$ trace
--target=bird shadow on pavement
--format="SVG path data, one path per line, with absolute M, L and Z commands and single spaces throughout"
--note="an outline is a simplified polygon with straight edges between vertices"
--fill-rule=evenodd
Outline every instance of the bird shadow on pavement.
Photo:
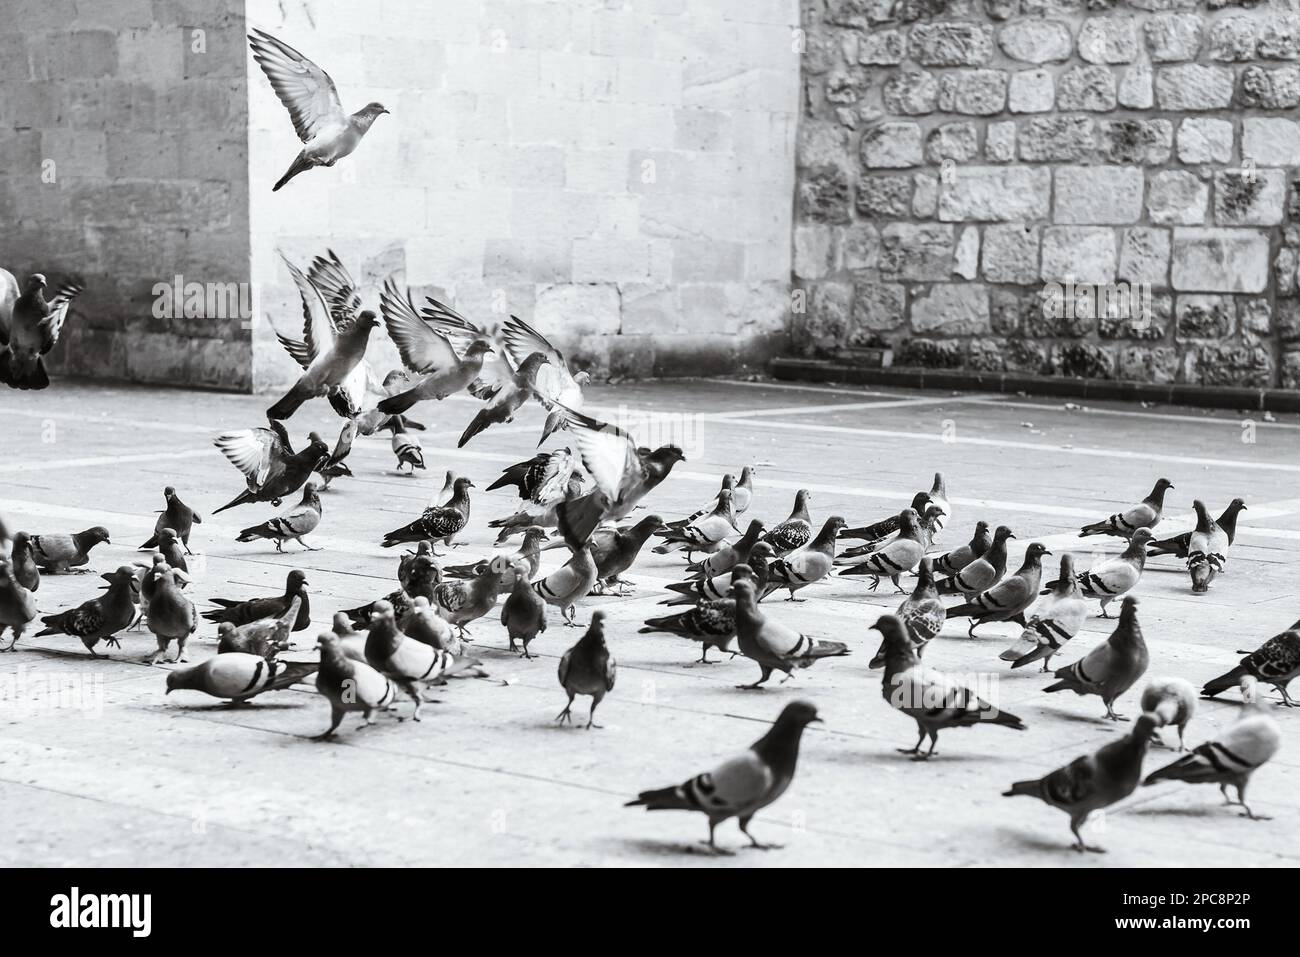
M 269 712 L 300 709 L 304 707 L 304 703 L 293 703 L 289 702 L 275 703 L 250 703 L 238 705 L 231 705 L 223 703 L 186 705 L 177 703 L 168 705 L 165 710 L 171 710 L 194 713 L 202 713 L 206 712 L 231 714 Z
M 1051 708 L 1043 706 L 1042 711 L 1043 716 L 1070 722 L 1092 725 L 1100 729 L 1105 729 L 1113 731 L 1117 729 L 1126 729 L 1131 727 L 1132 722 L 1114 722 L 1104 717 L 1076 712 Z
M 1007 826 L 999 826 L 994 829 L 1000 836 L 1014 842 L 1024 849 L 1053 854 L 1060 854 L 1064 860 L 1095 858 L 1100 855 L 1080 855 L 1067 840 L 1055 840 L 1036 831 L 1026 831 Z
M 733 855 L 725 854 L 720 855 L 710 852 L 704 844 L 692 844 L 679 841 L 669 841 L 644 838 L 628 838 L 620 841 L 628 850 L 647 856 L 705 861 L 724 861 L 734 859 Z M 738 857 L 742 846 L 725 849 L 737 852 L 735 856 Z
M 1136 816 L 1180 817 L 1208 819 L 1217 817 L 1221 814 L 1225 817 L 1238 817 L 1237 808 L 1222 804 L 1212 804 L 1202 806 L 1152 806 L 1148 804 L 1138 807 L 1126 809 L 1125 813 Z

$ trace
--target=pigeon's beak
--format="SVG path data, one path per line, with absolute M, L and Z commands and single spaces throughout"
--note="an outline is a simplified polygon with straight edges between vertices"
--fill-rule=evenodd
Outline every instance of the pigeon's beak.
M 810 723 L 824 723 L 823 719 L 819 717 L 813 717 L 810 721 Z
M 1010 538 L 1017 538 L 1017 536 L 1013 533 L 1009 533 L 1007 537 Z
M 102 573 L 100 577 L 104 580 L 113 583 L 114 579 L 111 573 Z
M 165 695 L 169 695 L 173 689 L 169 687 L 170 688 L 166 688 Z
M 1042 553 L 1044 555 L 1053 555 L 1053 551 L 1046 549 L 1044 549 Z

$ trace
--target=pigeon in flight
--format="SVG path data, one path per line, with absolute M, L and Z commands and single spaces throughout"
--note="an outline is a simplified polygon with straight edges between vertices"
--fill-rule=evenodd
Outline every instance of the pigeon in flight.
M 335 84 L 327 73 L 292 47 L 264 31 L 255 29 L 248 37 L 256 61 L 268 78 L 277 96 L 288 111 L 303 148 L 285 173 L 271 189 L 277 191 L 298 174 L 317 166 L 330 167 L 354 151 L 377 117 L 390 112 L 381 104 L 373 101 L 351 115 L 344 112 Z

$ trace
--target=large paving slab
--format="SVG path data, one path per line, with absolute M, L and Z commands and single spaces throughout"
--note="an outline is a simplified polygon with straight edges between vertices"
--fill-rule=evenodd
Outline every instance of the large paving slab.
M 973 865 L 1094 866 L 1300 864 L 1300 713 L 1277 707 L 1284 748 L 1252 783 L 1252 805 L 1275 820 L 1254 823 L 1221 806 L 1216 788 L 1168 785 L 1142 790 L 1089 828 L 1108 856 L 1072 854 L 1064 815 L 1037 802 L 999 797 L 1009 781 L 1040 774 L 1121 734 L 1095 698 L 1043 694 L 1044 677 L 997 660 L 1013 627 L 989 626 L 973 641 L 953 622 L 926 653 L 929 664 L 980 681 L 1030 726 L 1023 734 L 989 727 L 943 733 L 939 758 L 918 764 L 895 752 L 914 741 L 914 724 L 886 706 L 868 662 L 879 637 L 867 627 L 900 599 L 841 578 L 811 588 L 800 605 L 769 599 L 763 611 L 810 634 L 845 641 L 853 651 L 760 692 L 736 690 L 758 672 L 745 658 L 699 666 L 691 642 L 635 632 L 682 570 L 682 558 L 647 554 L 629 576 L 639 586 L 631 597 L 592 597 L 580 605 L 579 621 L 604 608 L 620 679 L 602 708 L 603 730 L 558 728 L 557 658 L 581 633 L 552 621 L 530 662 L 513 657 L 494 617 L 473 626 L 474 648 L 492 677 L 451 683 L 419 724 L 384 718 L 364 732 L 350 716 L 334 744 L 309 741 L 327 725 L 328 707 L 307 685 L 234 711 L 192 694 L 163 695 L 166 667 L 145 665 L 152 637 L 130 632 L 107 659 L 92 660 L 69 638 L 26 638 L 0 661 L 0 796 L 10 825 L 1 864 L 156 864 Z M 1300 420 L 1134 406 L 1091 406 L 999 396 L 861 391 L 755 382 L 697 381 L 591 387 L 588 401 L 605 417 L 655 411 L 659 437 L 676 437 L 689 457 L 646 503 L 668 518 L 705 504 L 723 472 L 758 466 L 753 515 L 783 519 L 798 488 L 810 488 L 815 523 L 836 512 L 857 523 L 895 512 L 941 468 L 956 512 L 938 546 L 963 543 L 977 517 L 1016 529 L 1013 563 L 1032 539 L 1087 560 L 1116 546 L 1075 538 L 1078 526 L 1143 496 L 1160 474 L 1175 482 L 1163 531 L 1189 528 L 1193 496 L 1217 511 L 1236 494 L 1250 503 L 1227 572 L 1205 596 L 1193 596 L 1177 562 L 1153 561 L 1138 590 L 1153 676 L 1182 676 L 1197 685 L 1300 616 L 1294 553 L 1300 542 Z M 236 532 L 273 514 L 266 504 L 209 514 L 239 491 L 240 478 L 210 443 L 216 431 L 261 424 L 266 398 L 59 382 L 42 394 L 0 394 L 0 513 L 12 527 L 45 533 L 106 524 L 114 541 L 93 553 L 98 572 L 136 558 L 169 483 L 205 515 L 195 534 L 193 598 L 278 593 L 290 567 L 308 571 L 314 622 L 391 590 L 397 556 L 377 545 L 383 532 L 415 517 L 452 467 L 476 480 L 471 526 L 456 560 L 488 552 L 488 520 L 514 508 L 510 493 L 481 491 L 509 464 L 529 456 L 541 431 L 536 408 L 454 449 L 474 407 L 466 398 L 418 407 L 429 470 L 412 479 L 396 475 L 386 438 L 359 440 L 350 460 L 355 476 L 325 492 L 318 552 L 277 554 L 268 543 L 236 544 Z M 805 736 L 799 773 L 789 793 L 755 820 L 755 833 L 787 848 L 717 860 L 685 852 L 707 829 L 694 814 L 648 814 L 620 806 L 640 789 L 678 782 L 748 745 L 789 700 L 811 699 L 827 721 Z M 77 575 L 45 578 L 37 597 L 46 615 L 92 597 L 100 580 Z M 1195 743 L 1225 727 L 1239 713 L 1234 693 L 1201 705 L 1188 736 Z M 340 424 L 323 403 L 309 404 L 289 424 L 298 442 L 313 427 L 332 438 Z M 1094 617 L 1058 660 L 1065 664 L 1106 638 L 1111 624 Z M 201 628 L 190 659 L 215 653 L 215 629 Z M 734 848 L 744 842 L 731 823 L 718 836 Z M 1170 750 L 1152 749 L 1148 770 L 1172 758 Z M 309 657 L 310 636 L 300 635 L 298 657 Z M 1118 706 L 1137 711 L 1136 688 Z

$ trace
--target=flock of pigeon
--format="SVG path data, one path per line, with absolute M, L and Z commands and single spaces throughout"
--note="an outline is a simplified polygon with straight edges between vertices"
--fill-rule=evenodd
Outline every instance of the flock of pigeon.
M 547 413 L 539 447 L 555 439 L 569 442 L 511 465 L 487 488 L 516 490 L 518 508 L 488 523 L 498 533 L 495 552 L 468 563 L 446 561 L 470 521 L 472 480 L 452 472 L 419 517 L 383 535 L 383 547 L 410 545 L 399 557 L 395 588 L 367 605 L 333 612 L 333 629 L 319 633 L 316 661 L 285 660 L 293 634 L 313 627 L 308 580 L 294 569 L 277 597 L 215 599 L 201 616 L 187 588 L 190 535 L 202 517 L 170 486 L 153 535 L 140 546 L 151 558 L 104 573 L 104 594 L 42 619 L 38 636 L 71 635 L 93 656 L 132 627 L 147 627 L 157 641 L 149 662 L 187 662 L 186 645 L 204 621 L 217 625 L 218 654 L 167 674 L 166 690 L 203 693 L 239 705 L 267 692 L 312 682 L 331 710 L 322 738 L 333 737 L 347 713 L 408 715 L 418 721 L 430 687 L 485 675 L 468 626 L 497 616 L 513 650 L 528 659 L 554 608 L 569 627 L 588 595 L 626 595 L 628 573 L 649 542 L 658 555 L 680 554 L 687 563 L 661 604 L 683 610 L 648 619 L 640 632 L 674 634 L 698 645 L 701 663 L 713 649 L 753 661 L 759 675 L 745 690 L 851 652 L 848 644 L 800 633 L 763 614 L 762 602 L 776 593 L 798 603 L 801 591 L 834 575 L 866 580 L 873 592 L 887 579 L 904 598 L 871 626 L 882 639 L 869 665 L 881 670 L 883 700 L 916 724 L 917 742 L 903 753 L 928 761 L 942 729 L 987 726 L 1026 731 L 1026 723 L 927 662 L 925 653 L 948 619 L 1016 624 L 1022 631 L 999 658 L 1015 669 L 1038 662 L 1053 681 L 1044 689 L 1099 697 L 1109 720 L 1126 721 L 1114 704 L 1146 675 L 1150 661 L 1134 595 L 1151 556 L 1185 560 L 1193 592 L 1204 592 L 1224 572 L 1243 501 L 1235 498 L 1217 520 L 1198 499 L 1195 529 L 1156 540 L 1170 482 L 1162 477 L 1144 500 L 1081 530 L 1080 535 L 1122 538 L 1125 550 L 1080 571 L 1066 554 L 1053 581 L 1042 581 L 1047 547 L 1032 541 L 1019 568 L 1007 573 L 1009 528 L 978 521 L 968 542 L 945 552 L 934 545 L 954 514 L 941 473 L 900 512 L 857 527 L 834 515 L 815 529 L 804 490 L 781 522 L 741 521 L 753 502 L 754 469 L 726 475 L 706 507 L 675 520 L 633 514 L 684 457 L 678 447 L 641 448 L 627 431 L 583 412 L 585 373 L 571 370 L 564 354 L 528 323 L 512 315 L 496 329 L 474 323 L 431 296 L 419 304 L 391 278 L 371 311 L 340 259 L 329 251 L 302 267 L 285 260 L 302 302 L 302 335 L 277 334 L 302 375 L 267 411 L 267 426 L 220 433 L 214 443 L 241 475 L 244 488 L 216 512 L 258 502 L 287 509 L 241 531 L 237 541 L 301 545 L 322 523 L 321 492 L 353 475 L 347 463 L 355 438 L 388 432 L 399 471 L 425 470 L 418 405 L 463 392 L 482 402 L 460 438 L 460 446 L 534 402 Z M 1194 687 L 1177 678 L 1147 682 L 1130 733 L 1036 780 L 1013 783 L 1005 794 L 1036 797 L 1068 813 L 1077 850 L 1092 850 L 1079 831 L 1088 815 L 1158 781 L 1215 783 L 1255 820 L 1244 798 L 1251 775 L 1280 748 L 1280 727 L 1260 699 L 1260 685 L 1272 685 L 1292 707 L 1286 684 L 1300 672 L 1300 621 L 1204 684 L 1205 697 L 1238 687 L 1245 707 L 1233 726 L 1142 779 L 1145 754 L 1165 726 L 1177 728 L 1179 752 L 1198 703 Z M 715 826 L 734 817 L 753 847 L 767 847 L 748 833 L 752 816 L 778 799 L 793 779 L 803 729 L 820 718 L 811 703 L 787 704 L 767 733 L 746 752 L 682 784 L 643 792 L 630 805 L 700 811 L 708 820 L 710 852 L 729 853 L 714 842 Z M 256 58 L 292 116 L 305 148 L 281 181 L 348 154 L 383 107 L 376 103 L 347 118 L 328 75 L 281 41 L 261 32 L 250 38 Z M 38 615 L 34 597 L 43 575 L 87 571 L 92 549 L 111 538 L 102 526 L 71 534 L 9 533 L 0 529 L 0 637 L 11 630 L 13 649 Z M 47 302 L 44 276 L 32 275 L 23 293 L 7 272 L 0 280 L 0 380 L 20 389 L 48 386 L 42 357 L 53 345 L 79 287 L 67 285 Z M 571 722 L 575 697 L 591 698 L 586 727 L 615 685 L 617 669 L 602 610 L 593 610 L 586 631 L 561 657 L 557 677 L 567 701 L 557 720 Z M 1117 625 L 1106 641 L 1054 671 L 1052 661 L 1080 630 L 1094 600 L 1103 616 L 1119 601 Z M 297 450 L 285 424 L 303 404 L 323 397 L 343 421 L 333 445 L 313 431 Z M 372 331 L 383 326 L 403 364 L 378 382 L 365 356 Z M 543 551 L 566 549 L 567 562 L 543 574 Z

